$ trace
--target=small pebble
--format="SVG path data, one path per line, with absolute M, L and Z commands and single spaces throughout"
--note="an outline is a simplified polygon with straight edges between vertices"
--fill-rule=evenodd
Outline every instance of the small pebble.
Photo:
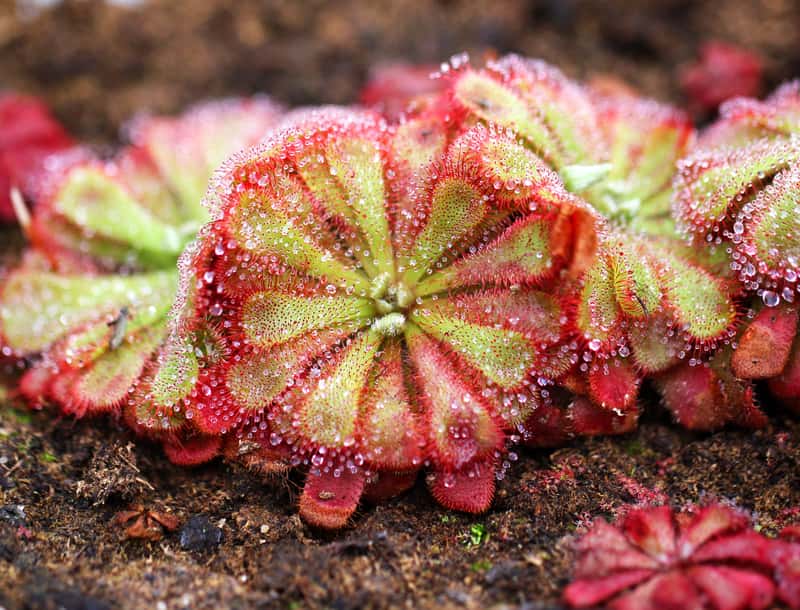
M 194 551 L 211 550 L 220 544 L 222 540 L 222 530 L 211 522 L 208 516 L 201 514 L 190 517 L 180 531 L 180 545 L 183 550 Z
M 0 520 L 8 523 L 14 527 L 23 527 L 27 525 L 27 521 L 24 506 L 12 504 L 7 504 L 0 507 Z

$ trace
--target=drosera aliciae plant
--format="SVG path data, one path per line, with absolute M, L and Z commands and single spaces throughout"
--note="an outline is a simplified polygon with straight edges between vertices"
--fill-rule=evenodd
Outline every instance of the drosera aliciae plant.
M 665 608 L 707 610 L 758 610 L 769 607 L 779 601 L 793 609 L 800 608 L 800 546 L 796 539 L 796 529 L 789 527 L 775 540 L 754 531 L 750 517 L 746 513 L 722 504 L 711 505 L 680 512 L 665 506 L 638 508 L 627 512 L 613 526 L 598 518 L 576 544 L 577 558 L 573 582 L 564 590 L 564 600 L 570 607 L 585 608 L 607 607 L 617 610 L 661 610 Z
M 772 395 L 791 408 L 800 411 L 800 341 L 797 330 L 800 295 L 800 120 L 800 84 L 796 81 L 782 86 L 764 101 L 743 98 L 732 100 L 722 106 L 720 119 L 705 130 L 687 158 L 681 161 L 675 184 L 674 211 L 684 231 L 695 242 L 707 242 L 727 251 L 730 261 L 727 273 L 736 282 L 731 284 L 732 292 L 743 301 L 745 306 L 735 341 L 724 358 L 727 362 L 724 374 L 751 393 L 753 380 L 765 380 Z
M 150 364 L 165 335 L 167 315 L 178 287 L 176 263 L 182 249 L 208 217 L 200 201 L 210 174 L 226 156 L 259 140 L 280 115 L 280 109 L 268 100 L 255 98 L 204 103 L 176 118 L 148 117 L 135 120 L 130 129 L 131 144 L 110 160 L 95 159 L 88 151 L 73 151 L 51 158 L 36 190 L 37 205 L 25 230 L 31 244 L 20 267 L 5 278 L 0 306 L 0 340 L 5 354 L 29 359 L 31 365 L 19 383 L 22 393 L 34 403 L 55 402 L 63 412 L 79 416 L 126 409 L 127 419 L 135 425 L 136 400 L 131 396 L 139 377 Z M 168 451 L 176 461 L 192 462 L 210 455 L 199 439 L 190 435 L 178 441 L 177 432 L 165 440 Z

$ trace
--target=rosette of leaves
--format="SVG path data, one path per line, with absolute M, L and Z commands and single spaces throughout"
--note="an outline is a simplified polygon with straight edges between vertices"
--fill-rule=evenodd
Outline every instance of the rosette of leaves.
M 731 252 L 730 272 L 738 281 L 735 289 L 749 307 L 741 322 L 735 350 L 728 357 L 732 373 L 750 388 L 750 380 L 766 380 L 772 394 L 796 410 L 800 409 L 800 341 L 797 333 L 800 262 L 800 82 L 784 84 L 764 102 L 751 99 L 735 99 L 723 105 L 720 118 L 703 133 L 687 158 L 682 162 L 676 180 L 674 209 L 682 227 L 695 241 L 719 244 Z
M 308 522 L 327 528 L 343 527 L 362 497 L 379 500 L 408 488 L 424 466 L 432 494 L 445 506 L 474 513 L 487 508 L 508 461 L 507 444 L 516 442 L 555 443 L 574 433 L 608 433 L 631 428 L 636 414 L 613 412 L 559 392 L 551 384 L 575 365 L 575 337 L 569 322 L 570 297 L 556 281 L 573 261 L 574 219 L 592 211 L 565 190 L 557 174 L 505 130 L 478 124 L 455 131 L 437 115 L 419 116 L 393 126 L 373 112 L 331 108 L 295 114 L 263 144 L 231 160 L 219 174 L 209 198 L 213 217 L 182 261 L 181 285 L 168 342 L 144 394 L 155 423 L 178 413 L 204 435 L 224 437 L 224 452 L 266 472 L 301 467 L 307 474 L 299 511 Z
M 797 525 L 785 527 L 777 540 L 756 532 L 750 517 L 743 512 L 721 504 L 711 504 L 704 507 L 678 512 L 667 506 L 635 507 L 612 525 L 598 518 L 576 544 L 575 580 L 564 590 L 564 601 L 572 608 L 608 608 L 618 610 L 660 610 L 666 608 L 681 608 L 701 610 L 760 610 L 781 603 L 793 609 L 800 608 L 800 545 L 797 541 Z
M 620 91 L 605 93 L 576 84 L 545 63 L 511 56 L 478 70 L 457 65 L 442 76 L 451 81 L 437 111 L 457 131 L 480 123 L 504 130 L 543 164 L 558 175 L 567 189 L 593 211 L 579 218 L 573 263 L 559 279 L 565 286 L 572 282 L 577 295 L 570 309 L 570 325 L 577 338 L 579 362 L 560 382 L 573 391 L 588 396 L 593 403 L 622 413 L 635 408 L 639 384 L 645 375 L 655 375 L 705 361 L 715 346 L 728 342 L 738 316 L 726 280 L 713 272 L 726 263 L 725 252 L 705 246 L 687 248 L 677 232 L 670 210 L 671 182 L 677 160 L 683 156 L 695 133 L 683 112 Z M 676 402 L 666 402 L 681 423 L 690 427 L 710 429 L 730 421 L 757 425 L 757 407 L 746 400 L 726 410 L 720 409 L 702 417 L 690 406 L 678 411 Z M 514 192 L 517 183 L 499 180 L 495 186 L 501 193 Z
M 217 101 L 197 106 L 178 118 L 150 117 L 135 121 L 130 130 L 131 144 L 110 160 L 99 160 L 85 150 L 51 160 L 37 190 L 37 206 L 26 232 L 31 243 L 22 265 L 4 281 L 0 303 L 0 332 L 4 349 L 29 360 L 31 365 L 21 380 L 22 393 L 37 403 L 56 402 L 64 412 L 78 416 L 120 410 L 121 406 L 138 402 L 129 400 L 141 374 L 152 364 L 166 334 L 166 319 L 177 289 L 177 261 L 180 253 L 209 215 L 201 202 L 210 173 L 230 154 L 259 140 L 280 115 L 276 106 L 264 99 Z M 166 440 L 171 458 L 190 463 L 206 456 L 210 449 L 191 434 L 181 437 L 182 427 L 175 426 Z M 127 417 L 135 425 L 136 416 Z

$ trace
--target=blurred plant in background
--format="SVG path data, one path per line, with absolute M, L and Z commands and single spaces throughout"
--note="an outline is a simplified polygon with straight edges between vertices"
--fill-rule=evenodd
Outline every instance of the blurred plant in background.
M 179 118 L 149 117 L 138 119 L 131 129 L 132 144 L 107 161 L 96 159 L 88 151 L 76 149 L 48 158 L 44 170 L 36 174 L 36 208 L 25 230 L 31 244 L 20 267 L 3 280 L 0 310 L 0 337 L 6 354 L 31 358 L 31 365 L 20 381 L 21 392 L 37 406 L 55 401 L 64 412 L 79 416 L 136 407 L 130 396 L 141 374 L 152 363 L 166 332 L 167 315 L 176 294 L 178 255 L 208 217 L 202 201 L 206 183 L 215 167 L 229 154 L 260 139 L 280 115 L 280 109 L 266 99 L 216 101 L 195 107 Z M 176 461 L 194 461 L 187 449 L 200 443 L 190 433 L 177 444 L 174 435 L 166 440 L 170 456 Z M 136 428 L 136 415 L 128 415 L 128 421 Z

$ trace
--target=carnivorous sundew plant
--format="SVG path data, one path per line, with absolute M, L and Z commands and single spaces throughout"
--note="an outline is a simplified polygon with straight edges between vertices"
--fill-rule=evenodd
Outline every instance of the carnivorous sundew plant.
M 800 410 L 800 340 L 798 336 L 798 304 L 800 298 L 800 93 L 800 82 L 785 84 L 763 102 L 742 98 L 723 104 L 720 118 L 703 133 L 687 158 L 680 163 L 675 189 L 675 214 L 685 232 L 697 242 L 718 243 L 730 253 L 729 274 L 737 281 L 733 288 L 749 307 L 736 339 L 737 346 L 730 359 L 730 372 L 745 380 L 766 380 L 771 394 L 795 410 Z
M 79 416 L 126 408 L 126 419 L 138 428 L 135 411 L 138 400 L 130 394 L 142 372 L 149 367 L 165 335 L 167 314 L 174 300 L 177 284 L 176 262 L 182 249 L 208 217 L 201 201 L 211 171 L 229 154 L 260 139 L 279 115 L 279 109 L 266 99 L 220 101 L 198 106 L 179 118 L 144 117 L 130 127 L 132 144 L 109 161 L 94 158 L 88 151 L 72 151 L 50 160 L 37 188 L 37 205 L 27 232 L 32 245 L 21 267 L 4 280 L 0 310 L 0 330 L 4 353 L 30 357 L 33 363 L 21 380 L 21 392 L 35 403 L 54 401 L 65 412 Z M 207 455 L 191 433 L 177 441 L 180 430 L 164 439 L 169 458 L 179 462 L 192 462 Z
M 636 426 L 638 389 L 646 375 L 654 378 L 667 406 L 683 426 L 699 429 L 764 423 L 749 382 L 737 376 L 738 279 L 730 271 L 732 256 L 720 239 L 688 244 L 673 221 L 672 201 L 686 199 L 681 181 L 673 194 L 674 166 L 694 145 L 695 132 L 683 112 L 621 91 L 583 87 L 544 63 L 511 56 L 477 69 L 459 57 L 442 66 L 436 86 L 410 90 L 411 105 L 382 114 L 379 110 L 327 106 L 283 115 L 267 101 L 237 101 L 202 107 L 177 120 L 149 118 L 133 127 L 133 145 L 108 163 L 68 156 L 46 182 L 29 228 L 32 250 L 3 286 L 0 321 L 5 349 L 32 361 L 20 384 L 31 401 L 54 401 L 71 414 L 118 411 L 135 431 L 163 441 L 170 460 L 195 464 L 221 454 L 267 473 L 299 468 L 306 474 L 299 510 L 308 523 L 327 528 L 343 527 L 362 498 L 381 500 L 409 488 L 423 470 L 432 495 L 446 507 L 474 513 L 487 509 L 518 445 L 556 445 L 576 435 L 623 433 Z M 222 157 L 259 140 L 259 144 L 228 159 L 215 173 L 202 205 L 205 183 Z
M 585 608 L 607 607 L 617 610 L 661 610 L 666 608 L 704 610 L 758 610 L 773 606 L 776 599 L 794 609 L 800 608 L 800 547 L 795 526 L 785 528 L 778 539 L 768 538 L 752 529 L 750 517 L 739 510 L 720 504 L 712 504 L 690 511 L 678 512 L 665 505 L 633 509 L 612 526 L 598 518 L 587 533 L 578 540 L 575 579 L 564 591 L 564 601 L 572 607 Z

